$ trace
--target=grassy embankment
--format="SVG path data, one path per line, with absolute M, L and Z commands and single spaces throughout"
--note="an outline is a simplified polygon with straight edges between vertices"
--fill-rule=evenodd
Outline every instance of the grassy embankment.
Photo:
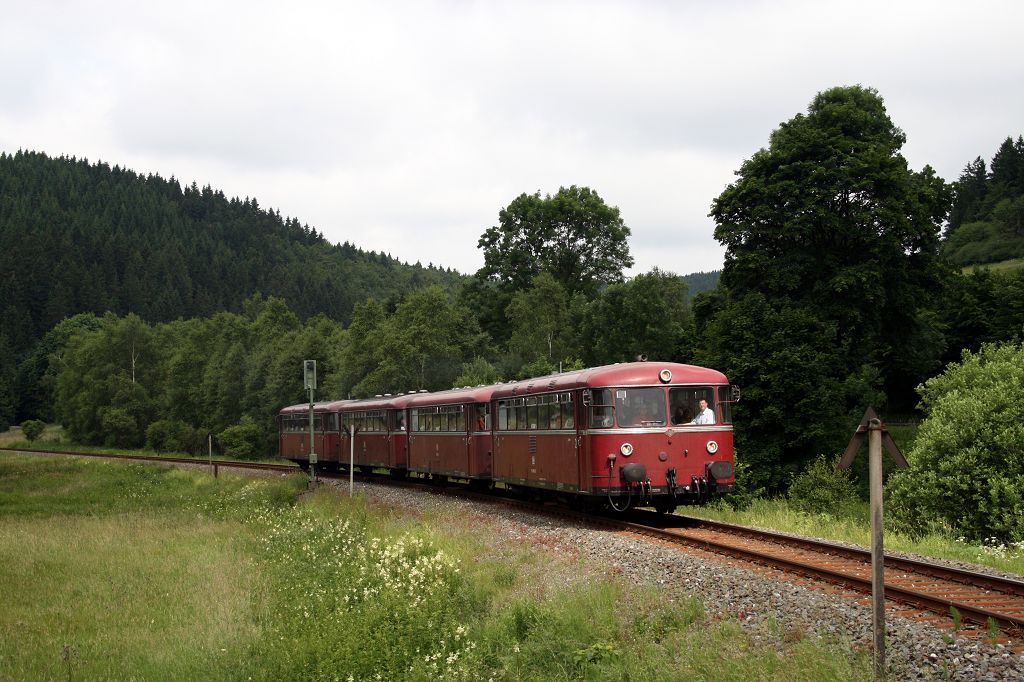
M 866 502 L 841 514 L 809 514 L 795 510 L 785 499 L 762 499 L 738 511 L 725 503 L 701 508 L 679 508 L 680 513 L 747 525 L 859 544 L 868 547 L 871 541 L 869 507 Z M 962 542 L 951 532 L 930 534 L 923 537 L 909 537 L 889 531 L 885 536 L 886 550 L 901 550 L 939 558 L 977 563 L 997 569 L 1024 575 L 1024 547 L 1008 547 L 1000 545 L 982 545 Z M 24 447 L 43 449 L 59 444 L 59 450 L 98 450 L 61 442 L 60 426 L 48 426 L 42 439 L 29 444 L 16 429 L 0 434 L 0 447 Z M 909 451 L 918 427 L 911 425 L 894 425 L 889 427 L 895 441 L 904 452 Z M 110 453 L 119 453 L 124 451 L 107 448 Z M 859 456 L 867 457 L 865 448 Z
M 994 263 L 966 266 L 961 269 L 964 274 L 968 274 L 979 269 L 986 269 L 990 271 L 1004 274 L 1024 268 L 1024 258 L 1014 259 Z
M 563 556 L 539 544 L 496 545 L 487 541 L 485 519 L 464 518 L 443 504 L 411 516 L 324 488 L 305 496 L 302 477 L 247 479 L 159 467 L 67 458 L 43 459 L 0 453 L 0 644 L 0 679 L 422 679 L 828 680 L 869 679 L 871 663 L 863 653 L 851 654 L 842 643 L 818 641 L 779 623 L 748 634 L 731 617 L 711 617 L 697 600 L 603 575 L 581 557 Z

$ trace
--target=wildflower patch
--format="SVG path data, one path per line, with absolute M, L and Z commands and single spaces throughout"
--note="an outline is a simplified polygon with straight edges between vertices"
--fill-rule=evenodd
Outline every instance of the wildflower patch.
M 430 679 L 457 680 L 471 679 L 469 664 L 476 646 L 460 620 L 464 607 L 461 597 L 463 582 L 457 560 L 432 547 L 428 541 L 409 533 L 396 538 L 373 537 L 359 521 L 323 515 L 305 508 L 259 510 L 249 520 L 258 526 L 258 569 L 264 571 L 275 591 L 261 596 L 265 630 L 255 659 L 276 663 L 269 668 L 258 666 L 252 671 L 254 679 Z

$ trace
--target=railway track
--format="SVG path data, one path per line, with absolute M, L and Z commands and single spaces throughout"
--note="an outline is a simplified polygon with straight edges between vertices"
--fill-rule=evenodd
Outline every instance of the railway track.
M 200 466 L 226 467 L 259 470 L 279 471 L 283 473 L 299 472 L 300 468 L 291 464 L 282 464 L 196 458 L 178 458 L 158 456 L 114 454 L 73 451 L 47 450 L 37 450 L 10 448 L 0 448 L 0 452 L 8 452 L 18 454 L 41 455 L 61 455 L 134 461 L 145 461 L 174 464 L 184 464 Z
M 483 495 L 460 489 L 462 494 L 478 499 L 508 504 L 545 514 L 556 514 L 674 544 L 688 546 L 842 587 L 862 595 L 871 595 L 871 558 L 868 550 L 825 541 L 796 537 L 775 532 L 684 516 L 638 512 L 628 521 L 617 518 L 575 512 L 542 504 Z M 978 626 L 985 631 L 995 627 L 1008 639 L 1018 642 L 1024 639 L 1024 581 L 888 554 L 885 558 L 885 594 L 887 601 Z M 44 453 L 114 459 L 278 471 L 285 473 L 300 471 L 295 465 L 132 455 L 116 455 L 67 451 L 48 451 Z M 404 485 L 438 492 L 441 488 L 418 481 L 403 481 L 379 477 L 364 477 L 390 485 Z M 41 451 L 0 448 L 1 451 L 38 455 Z
M 624 529 L 665 541 L 690 546 L 844 587 L 865 595 L 871 595 L 871 552 L 865 549 L 707 520 L 675 515 L 659 518 L 651 514 L 635 521 L 621 523 Z M 1019 640 L 1024 634 L 1024 581 L 996 576 L 966 569 L 885 554 L 885 600 L 978 625 L 985 629 L 995 626 L 1010 639 Z

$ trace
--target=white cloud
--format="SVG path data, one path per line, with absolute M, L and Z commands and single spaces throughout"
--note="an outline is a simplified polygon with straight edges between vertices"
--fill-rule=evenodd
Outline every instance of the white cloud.
M 6 33 L 0 57 L 0 150 L 24 148 L 91 158 L 222 189 L 230 196 L 252 196 L 323 231 L 329 239 L 469 272 L 483 264 L 475 242 L 507 203 L 522 192 L 555 192 L 561 185 L 588 185 L 623 211 L 639 272 L 654 266 L 682 273 L 721 267 L 722 250 L 713 239 L 708 209 L 743 160 L 765 144 L 775 126 L 804 110 L 818 90 L 857 82 L 877 88 L 908 139 L 904 152 L 914 169 L 929 163 L 949 181 L 975 156 L 990 157 L 1004 136 L 1020 134 L 1024 97 L 1016 86 L 1024 75 L 1015 33 L 1024 13 L 1017 3 L 733 2 L 714 4 L 622 1 L 501 3 L 437 0 L 424 2 L 94 4 L 82 2 L 16 3 L 4 10 Z

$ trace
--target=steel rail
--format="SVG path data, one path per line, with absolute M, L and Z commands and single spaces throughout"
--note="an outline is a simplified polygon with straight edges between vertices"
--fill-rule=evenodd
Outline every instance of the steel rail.
M 160 462 L 164 463 L 243 468 L 249 469 L 281 471 L 285 473 L 292 471 L 297 472 L 301 471 L 297 466 L 291 465 L 261 462 L 251 462 L 232 460 L 205 459 L 200 457 L 192 458 L 181 458 L 134 454 L 122 454 L 52 450 L 37 450 L 33 449 L 0 447 L 0 451 L 21 454 L 34 454 L 76 456 L 94 458 L 102 458 L 135 461 Z
M 843 571 L 710 539 L 688 536 L 679 532 L 646 524 L 622 521 L 622 526 L 631 531 L 671 542 L 684 544 L 716 553 L 728 555 L 754 563 L 770 566 L 871 594 L 871 580 Z M 950 615 L 955 607 L 963 619 L 984 626 L 992 619 L 1004 632 L 1024 632 L 1024 617 L 990 610 L 954 599 L 939 597 L 917 590 L 886 583 L 884 590 L 886 599 L 908 604 L 944 615 Z M 830 555 L 830 549 L 841 548 L 846 553 L 852 549 L 828 542 L 817 543 L 813 541 L 770 532 L 764 532 L 773 542 L 795 546 Z M 1013 591 L 1021 586 L 1022 582 L 985 575 L 985 586 L 1016 597 Z M 942 571 L 950 571 L 960 577 L 954 582 L 971 585 L 973 577 L 982 575 L 973 572 L 942 567 Z M 759 530 L 728 524 L 721 524 L 737 530 L 740 535 L 761 534 Z M 909 565 L 922 562 L 894 558 L 894 563 L 898 560 Z M 939 568 L 933 565 L 922 564 L 933 571 Z M 858 563 L 863 563 L 862 557 L 857 556 Z M 887 554 L 886 563 L 889 569 L 889 558 Z M 865 552 L 869 561 L 871 552 Z M 705 520 L 697 519 L 698 523 L 703 524 Z M 855 551 L 848 555 L 850 559 Z
M 945 566 L 885 553 L 884 562 L 886 567 L 926 575 L 943 580 L 958 582 L 975 587 L 981 587 L 1016 596 L 1024 597 L 1024 581 L 1015 579 L 998 577 L 965 569 Z M 808 539 L 772 531 L 694 517 L 675 516 L 699 527 L 721 530 L 732 534 L 745 535 L 755 539 L 778 543 L 789 546 L 805 548 L 817 552 L 825 550 L 830 554 L 846 557 L 870 564 L 871 552 L 867 549 L 840 544 L 825 540 Z

